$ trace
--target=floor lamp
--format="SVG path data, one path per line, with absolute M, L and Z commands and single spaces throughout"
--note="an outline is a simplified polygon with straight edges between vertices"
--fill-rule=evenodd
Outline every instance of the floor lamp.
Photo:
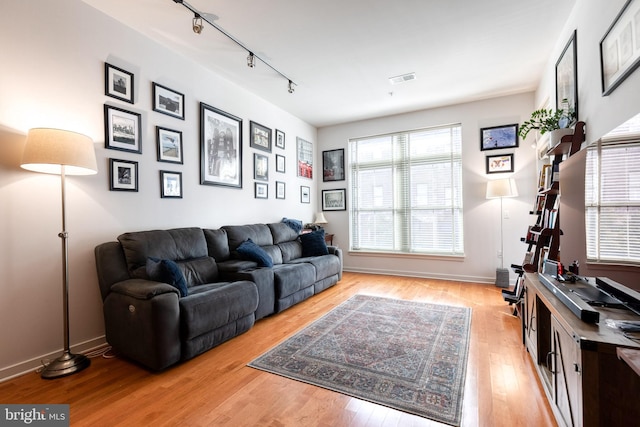
M 71 353 L 69 341 L 69 304 L 68 299 L 69 289 L 68 246 L 68 233 L 66 229 L 65 190 L 65 175 L 88 175 L 97 173 L 97 166 L 93 141 L 87 136 L 68 131 L 44 128 L 37 128 L 29 130 L 25 146 L 21 167 L 28 170 L 42 173 L 57 174 L 61 176 L 62 231 L 58 234 L 62 242 L 62 269 L 64 336 L 64 350 L 62 355 L 48 364 L 41 373 L 42 378 L 51 379 L 73 374 L 82 370 L 90 365 L 90 360 L 84 355 Z
M 500 255 L 501 262 L 500 267 L 496 269 L 496 280 L 495 285 L 499 287 L 507 288 L 509 284 L 509 273 L 508 269 L 504 268 L 504 251 L 503 228 L 503 220 L 504 216 L 503 211 L 503 199 L 506 197 L 514 197 L 518 196 L 518 193 L 515 180 L 511 178 L 500 179 L 487 181 L 486 198 L 489 199 L 500 198 L 500 242 L 501 246 Z

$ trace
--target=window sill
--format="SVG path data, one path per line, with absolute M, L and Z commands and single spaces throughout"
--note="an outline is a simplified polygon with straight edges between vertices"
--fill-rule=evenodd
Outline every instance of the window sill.
M 387 258 L 419 259 L 423 260 L 427 259 L 432 260 L 444 261 L 463 262 L 465 259 L 465 255 L 439 255 L 431 254 L 409 253 L 388 252 L 378 251 L 353 251 L 351 250 L 347 252 L 351 256 L 376 257 Z

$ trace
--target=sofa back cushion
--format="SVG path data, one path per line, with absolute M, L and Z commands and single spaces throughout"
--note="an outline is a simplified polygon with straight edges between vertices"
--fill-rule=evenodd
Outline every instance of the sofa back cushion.
M 295 241 L 298 237 L 299 233 L 286 224 L 287 223 L 272 223 L 267 225 L 271 231 L 273 239 L 273 244 L 278 244 L 289 241 Z
M 209 256 L 213 257 L 218 262 L 222 262 L 228 260 L 230 257 L 229 243 L 227 233 L 225 229 L 221 228 L 222 229 L 204 229 L 204 234 L 207 245 Z
M 239 245 L 248 239 L 250 239 L 259 246 L 268 246 L 274 244 L 271 232 L 268 226 L 264 224 L 254 224 L 250 225 L 225 226 L 221 227 L 226 231 L 228 239 L 229 249 L 232 252 L 236 250 Z

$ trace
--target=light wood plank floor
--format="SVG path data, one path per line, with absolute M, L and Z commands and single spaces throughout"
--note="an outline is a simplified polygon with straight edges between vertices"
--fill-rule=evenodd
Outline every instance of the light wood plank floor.
M 35 372 L 0 384 L 0 403 L 69 403 L 72 426 L 332 426 L 435 426 L 440 424 L 422 418 L 247 367 L 247 363 L 356 293 L 471 307 L 473 311 L 469 361 L 464 394 L 462 426 L 552 426 L 556 425 L 529 356 L 521 343 L 520 321 L 511 314 L 511 308 L 501 298 L 500 290 L 493 285 L 351 273 L 345 273 L 343 279 L 335 286 L 281 313 L 259 321 L 250 331 L 191 360 L 161 373 L 153 373 L 123 359 L 94 358 L 89 368 L 75 375 L 55 380 L 42 380 Z

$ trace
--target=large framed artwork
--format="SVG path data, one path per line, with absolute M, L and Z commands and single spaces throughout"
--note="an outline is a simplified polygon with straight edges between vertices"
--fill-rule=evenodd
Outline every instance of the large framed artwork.
M 563 108 L 566 99 L 566 106 L 577 120 L 578 114 L 577 75 L 577 33 L 575 29 L 559 58 L 555 66 L 556 72 L 556 110 Z
M 481 151 L 499 149 L 518 147 L 519 144 L 518 139 L 518 124 L 512 124 L 508 125 L 480 128 Z
M 141 118 L 141 114 L 104 104 L 105 136 L 105 148 L 138 153 L 142 153 Z
M 208 185 L 215 185 L 242 188 L 242 119 L 204 103 L 200 103 L 200 143 L 201 165 L 201 184 Z
M 313 147 L 312 143 L 305 140 L 297 136 L 297 176 L 312 179 L 313 177 Z
M 345 149 L 334 149 L 336 150 L 323 151 L 323 181 L 325 182 L 345 180 L 344 150 Z
M 264 151 L 271 152 L 272 150 L 272 130 L 260 124 L 250 120 L 250 146 Z
M 133 104 L 134 102 L 134 74 L 125 70 L 105 62 L 105 95 Z
M 602 95 L 606 96 L 613 92 L 640 64 L 640 0 L 628 0 L 609 28 L 600 42 L 601 75 L 602 81 Z
M 185 98 L 184 94 L 178 92 L 154 82 L 153 83 L 153 111 L 154 111 L 184 120 L 185 116 L 184 108 L 185 102 Z

